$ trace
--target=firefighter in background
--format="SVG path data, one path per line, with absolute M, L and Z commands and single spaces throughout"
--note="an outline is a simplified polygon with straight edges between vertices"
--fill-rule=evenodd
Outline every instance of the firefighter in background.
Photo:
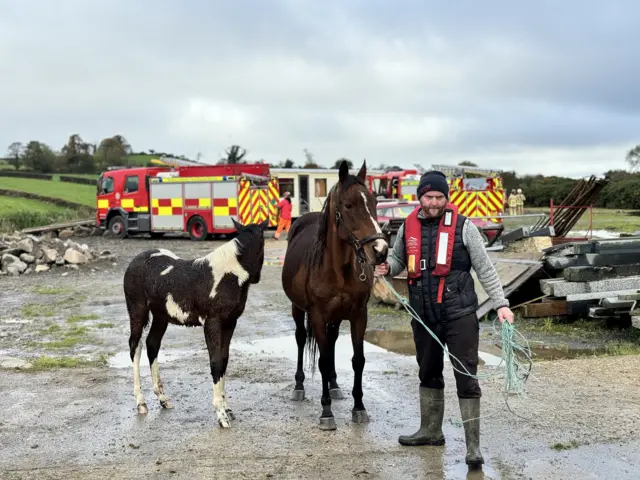
M 522 191 L 522 189 L 518 188 L 517 191 L 516 202 L 517 210 L 517 214 L 519 215 L 523 215 L 524 213 L 524 203 L 526 199 Z
M 291 218 L 292 206 L 290 198 L 290 192 L 285 191 L 282 198 L 276 207 L 279 211 L 279 217 L 277 229 L 275 234 L 274 239 L 278 240 L 281 233 L 284 229 L 288 234 L 291 224 Z
M 509 215 L 516 215 L 517 213 L 517 196 L 516 189 L 512 189 L 508 199 L 509 211 Z

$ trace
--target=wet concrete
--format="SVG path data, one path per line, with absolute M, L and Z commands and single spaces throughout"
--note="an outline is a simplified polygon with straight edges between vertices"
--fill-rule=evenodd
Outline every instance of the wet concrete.
M 338 379 L 346 398 L 332 403 L 339 429 L 324 433 L 317 428 L 320 406 L 319 372 L 313 379 L 307 369 L 307 398 L 300 403 L 289 400 L 294 382 L 296 347 L 288 304 L 280 286 L 280 268 L 276 263 L 265 266 L 262 283 L 252 288 L 246 309 L 233 338 L 226 394 L 236 419 L 229 430 L 220 429 L 214 419 L 208 358 L 202 330 L 169 326 L 158 360 L 165 389 L 176 408 L 162 411 L 152 390 L 149 366 L 142 357 L 142 383 L 150 414 L 139 418 L 134 407 L 132 370 L 128 356 L 128 323 L 120 286 L 126 262 L 142 249 L 160 245 L 186 257 L 204 254 L 219 242 L 198 243 L 182 240 L 146 241 L 138 240 L 122 241 L 90 238 L 118 255 L 118 263 L 93 272 L 87 268 L 64 277 L 50 273 L 0 280 L 2 307 L 0 314 L 0 355 L 30 358 L 45 355 L 108 359 L 106 367 L 30 371 L 0 370 L 0 446 L 0 478 L 445 478 L 633 478 L 640 465 L 640 406 L 637 395 L 630 395 L 640 379 L 640 357 L 569 360 L 542 364 L 528 385 L 525 400 L 508 400 L 517 417 L 508 413 L 501 392 L 501 378 L 483 381 L 482 446 L 486 462 L 484 472 L 469 475 L 464 464 L 464 438 L 450 365 L 445 366 L 446 402 L 444 430 L 448 445 L 441 447 L 406 448 L 398 445 L 397 435 L 414 431 L 418 424 L 417 367 L 407 338 L 371 330 L 367 332 L 364 401 L 372 421 L 365 426 L 351 423 L 352 351 L 348 335 L 339 336 L 336 359 Z M 39 344 L 51 324 L 63 330 L 81 325 L 88 330 L 82 341 L 70 347 L 51 350 Z M 484 351 L 482 372 L 502 370 L 493 366 L 497 357 Z M 285 244 L 269 241 L 267 258 L 278 259 Z M 63 293 L 44 296 L 35 292 L 36 286 L 58 287 Z M 98 317 L 69 323 L 70 317 L 84 314 Z M 101 323 L 113 324 L 107 328 L 98 328 Z

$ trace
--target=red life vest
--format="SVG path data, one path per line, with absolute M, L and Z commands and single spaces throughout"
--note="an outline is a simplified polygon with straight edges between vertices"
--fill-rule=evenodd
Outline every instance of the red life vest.
M 450 272 L 458 213 L 458 207 L 454 204 L 448 202 L 440 221 L 436 242 L 436 265 L 432 273 L 435 276 L 440 277 L 438 291 L 438 303 L 442 303 L 442 298 L 446 276 Z M 404 233 L 407 263 L 408 281 L 420 278 L 426 266 L 427 259 L 421 259 L 421 246 L 422 236 L 421 225 L 418 215 L 421 208 L 419 205 L 406 219 Z

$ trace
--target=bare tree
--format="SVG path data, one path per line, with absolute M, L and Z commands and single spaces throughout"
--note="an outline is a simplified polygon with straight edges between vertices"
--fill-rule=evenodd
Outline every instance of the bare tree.
M 631 171 L 634 171 L 640 164 L 640 145 L 637 145 L 628 151 L 626 157 L 626 161 L 629 165 Z
M 22 161 L 22 157 L 24 149 L 24 146 L 19 142 L 13 142 L 8 148 L 8 157 L 7 159 L 8 163 L 12 165 L 17 170 L 19 170 Z

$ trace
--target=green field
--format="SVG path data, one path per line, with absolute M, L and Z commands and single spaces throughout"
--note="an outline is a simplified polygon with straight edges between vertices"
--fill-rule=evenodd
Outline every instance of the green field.
M 640 211 L 612 209 L 603 209 L 593 208 L 592 230 L 607 230 L 622 233 L 634 233 L 640 230 Z M 538 221 L 539 218 L 530 217 L 526 219 L 509 219 L 509 217 L 505 217 L 504 224 L 506 229 L 516 228 L 520 226 L 531 225 Z M 589 211 L 587 210 L 573 228 L 573 230 L 587 230 L 589 227 Z M 549 213 L 549 208 L 529 208 L 525 210 L 525 214 L 542 213 Z
M 0 189 L 19 191 L 56 198 L 92 207 L 96 206 L 96 186 L 46 180 L 5 177 L 0 177 Z
M 76 210 L 58 206 L 53 204 L 25 198 L 0 196 L 0 231 L 5 232 L 10 232 L 17 230 L 54 223 L 79 219 L 86 218 L 86 214 L 81 214 Z

